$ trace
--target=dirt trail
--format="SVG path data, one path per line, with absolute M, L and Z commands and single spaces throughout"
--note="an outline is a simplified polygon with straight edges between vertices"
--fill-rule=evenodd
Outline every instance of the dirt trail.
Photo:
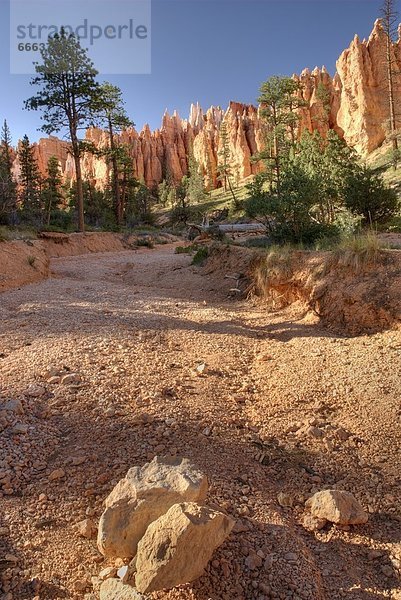
M 73 525 L 89 515 L 97 521 L 105 497 L 130 466 L 144 463 L 156 454 L 181 454 L 193 460 L 207 473 L 211 482 L 210 500 L 238 518 L 237 530 L 217 553 L 206 574 L 198 582 L 167 593 L 153 594 L 153 598 L 192 600 L 291 599 L 354 600 L 401 599 L 400 574 L 401 547 L 400 444 L 401 335 L 393 331 L 370 336 L 338 337 L 290 310 L 268 315 L 262 307 L 227 298 L 221 279 L 205 276 L 170 245 L 146 250 L 63 258 L 51 261 L 52 279 L 0 295 L 0 403 L 21 399 L 22 408 L 12 422 L 3 422 L 0 445 L 0 560 L 7 552 L 15 556 L 15 565 L 0 565 L 1 599 L 83 598 L 92 593 L 91 578 L 107 565 L 97 551 L 95 541 L 79 538 Z M 335 486 L 353 492 L 371 514 L 369 524 L 345 530 L 334 526 L 314 534 L 302 528 L 303 501 L 315 490 Z M 82 383 L 71 386 L 45 383 L 44 375 L 52 366 L 80 373 Z M 41 384 L 47 391 L 36 399 L 23 394 L 30 384 Z M 280 508 L 277 493 L 285 492 L 293 499 L 293 508 Z M 196 366 L 205 362 L 207 367 L 203 375 L 196 374 Z

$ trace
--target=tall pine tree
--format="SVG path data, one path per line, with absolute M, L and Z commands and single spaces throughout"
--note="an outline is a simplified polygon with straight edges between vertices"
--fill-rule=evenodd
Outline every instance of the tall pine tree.
M 232 159 L 229 141 L 229 134 L 227 128 L 226 122 L 223 120 L 220 125 L 219 131 L 220 143 L 220 149 L 218 153 L 218 173 L 217 180 L 223 183 L 224 191 L 227 191 L 228 187 L 233 198 L 234 206 L 237 206 L 237 200 L 232 183 L 232 179 L 233 175 L 232 170 Z
M 18 156 L 20 167 L 19 196 L 19 200 L 22 212 L 25 218 L 38 224 L 42 219 L 41 188 L 41 178 L 39 172 L 37 161 L 34 154 L 34 149 L 29 140 L 28 136 L 25 134 L 18 148 Z
M 117 87 L 105 81 L 100 87 L 99 104 L 96 110 L 97 114 L 96 122 L 100 126 L 106 128 L 109 140 L 109 149 L 105 152 L 107 160 L 111 163 L 113 195 L 113 201 L 116 220 L 118 227 L 122 224 L 124 212 L 124 205 L 120 190 L 120 181 L 119 160 L 121 154 L 116 136 L 122 130 L 134 125 L 127 115 L 125 109 L 121 90 Z
M 81 166 L 80 161 L 84 148 L 79 139 L 79 131 L 84 128 L 93 121 L 94 107 L 98 106 L 99 98 L 99 85 L 96 81 L 97 72 L 91 60 L 74 35 L 69 35 L 61 28 L 61 33 L 50 37 L 47 44 L 41 51 L 42 64 L 35 64 L 36 76 L 32 79 L 31 84 L 39 88 L 37 94 L 26 101 L 25 105 L 28 110 L 42 110 L 45 123 L 41 130 L 49 134 L 66 129 L 69 133 L 75 166 L 78 219 L 79 230 L 83 232 L 85 228 L 84 221 L 84 202 Z
M 389 117 L 390 138 L 392 145 L 392 160 L 394 169 L 396 169 L 399 158 L 399 147 L 397 133 L 398 135 L 395 95 L 395 79 L 398 74 L 399 77 L 399 69 L 393 54 L 392 44 L 397 32 L 398 18 L 398 14 L 395 7 L 395 0 L 384 0 L 381 10 L 383 29 L 386 35 L 386 63 L 387 85 L 387 98 L 389 110 Z
M 265 123 L 266 129 L 266 147 L 264 151 L 258 154 L 258 158 L 264 160 L 267 168 L 267 175 L 270 181 L 270 185 L 280 196 L 282 173 L 286 162 L 294 155 L 297 138 L 297 129 L 299 118 L 299 109 L 307 105 L 299 92 L 301 88 L 299 82 L 289 77 L 273 76 L 261 85 L 259 100 L 261 107 L 261 116 Z
M 48 161 L 47 166 L 47 176 L 44 182 L 42 190 L 42 200 L 44 207 L 45 216 L 47 225 L 50 225 L 52 212 L 61 206 L 62 201 L 63 203 L 62 184 L 62 180 L 60 171 L 59 162 L 56 156 L 51 156 Z
M 16 204 L 17 200 L 16 191 L 16 184 L 13 177 L 12 170 L 13 162 L 11 134 L 6 120 L 5 119 L 1 130 L 0 161 L 0 222 L 4 224 L 12 222 L 16 212 Z

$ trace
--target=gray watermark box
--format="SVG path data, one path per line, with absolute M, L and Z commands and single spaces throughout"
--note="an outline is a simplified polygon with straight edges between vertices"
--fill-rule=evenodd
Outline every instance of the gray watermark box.
M 41 62 L 40 50 L 46 45 L 49 37 L 60 33 L 62 27 L 66 33 L 75 35 L 82 47 L 88 49 L 88 54 L 100 74 L 151 74 L 151 0 L 10 0 L 10 74 L 35 74 L 34 62 Z

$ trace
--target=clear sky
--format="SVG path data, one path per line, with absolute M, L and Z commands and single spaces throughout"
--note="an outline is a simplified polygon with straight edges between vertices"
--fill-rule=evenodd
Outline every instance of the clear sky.
M 152 0 L 152 75 L 130 75 L 107 77 L 123 90 L 128 112 L 140 130 L 145 121 L 154 129 L 160 126 L 162 114 L 166 108 L 171 112 L 176 108 L 182 117 L 188 117 L 190 103 L 199 101 L 204 109 L 213 104 L 226 107 L 231 100 L 255 104 L 260 83 L 273 74 L 290 75 L 305 68 L 325 65 L 333 75 L 338 56 L 349 44 L 356 32 L 362 38 L 368 36 L 379 13 L 382 0 Z M 39 114 L 23 111 L 23 102 L 33 91 L 29 84 L 30 77 L 9 74 L 9 0 L 0 0 L 0 120 L 8 119 L 14 143 L 26 132 L 32 141 L 43 135 L 36 130 L 40 125 Z

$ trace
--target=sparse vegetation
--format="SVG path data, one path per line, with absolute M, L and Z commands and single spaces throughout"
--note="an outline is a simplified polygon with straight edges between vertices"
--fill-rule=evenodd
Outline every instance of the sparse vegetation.
M 207 246 L 201 246 L 196 252 L 193 258 L 192 263 L 194 265 L 198 266 L 202 266 L 207 259 L 209 254 L 209 250 Z
M 383 250 L 383 245 L 376 234 L 372 232 L 349 237 L 341 240 L 332 252 L 332 258 L 335 264 L 341 267 L 350 269 L 356 273 L 360 272 L 366 266 L 374 265 L 377 261 L 381 251 Z

